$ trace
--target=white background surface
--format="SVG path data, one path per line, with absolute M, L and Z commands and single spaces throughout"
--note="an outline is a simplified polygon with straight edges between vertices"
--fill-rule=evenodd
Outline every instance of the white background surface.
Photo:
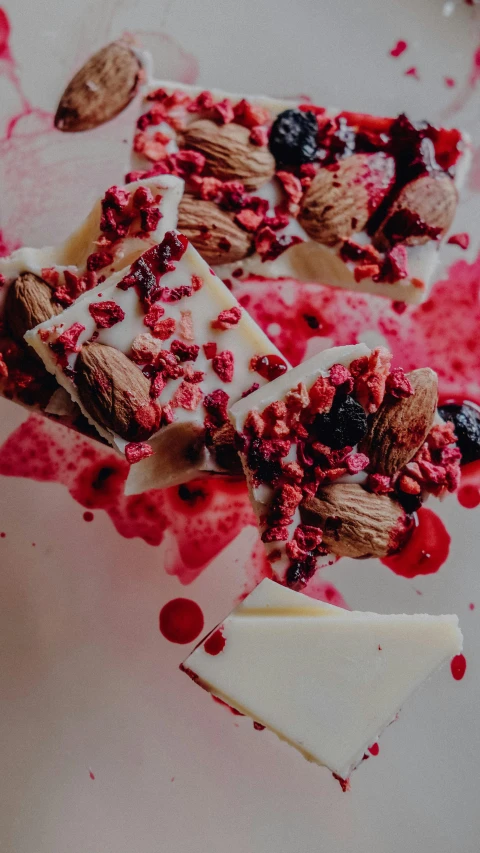
M 105 513 L 97 511 L 92 524 L 82 522 L 83 510 L 60 485 L 2 478 L 0 528 L 8 533 L 0 544 L 0 850 L 4 853 L 301 853 L 401 853 L 477 853 L 479 846 L 478 773 L 479 641 L 478 512 L 463 511 L 453 498 L 440 508 L 453 539 L 450 558 L 439 574 L 409 581 L 395 576 L 379 563 L 343 561 L 328 572 L 352 608 L 393 612 L 458 612 L 466 640 L 467 676 L 457 684 L 447 669 L 411 702 L 381 740 L 379 757 L 366 761 L 352 779 L 352 791 L 345 796 L 327 771 L 309 764 L 273 736 L 227 714 L 177 670 L 189 648 L 167 644 L 158 631 L 158 610 L 169 598 L 187 594 L 203 607 L 207 627 L 221 620 L 243 588 L 243 564 L 255 534 L 249 529 L 189 588 L 162 570 L 162 549 L 119 537 Z M 441 0 L 408 0 L 404 2 L 333 0 L 213 2 L 131 2 L 60 0 L 3 2 L 13 24 L 12 45 L 27 96 L 35 105 L 51 112 L 72 70 L 97 47 L 127 29 L 167 33 L 157 40 L 159 74 L 167 77 L 178 64 L 177 42 L 185 52 L 180 64 L 191 65 L 188 53 L 198 60 L 201 84 L 284 95 L 307 91 L 321 102 L 389 114 L 406 108 L 413 117 L 445 115 L 467 78 L 479 31 L 476 11 L 459 2 L 447 19 Z M 54 167 L 58 158 L 69 195 L 70 220 L 52 202 L 66 187 L 49 181 L 52 171 L 46 156 L 40 179 L 45 185 L 37 216 L 25 222 L 17 215 L 11 180 L 0 198 L 1 223 L 26 242 L 40 244 L 64 235 L 108 183 L 121 177 L 125 148 L 109 129 L 102 140 L 65 138 L 50 156 Z M 25 417 L 20 409 L 0 401 L 0 439 L 4 439 Z M 479 93 L 473 93 L 461 115 L 461 124 L 475 134 Z M 98 158 L 74 192 L 69 176 L 75 159 L 87 161 Z M 479 214 L 478 196 L 467 192 L 463 225 L 474 233 L 470 217 Z M 9 83 L 0 81 L 2 112 L 15 110 L 16 97 Z M 393 61 L 387 52 L 400 37 L 410 41 L 409 54 Z M 411 64 L 419 66 L 421 84 L 402 74 Z M 444 88 L 444 74 L 460 81 L 456 91 Z

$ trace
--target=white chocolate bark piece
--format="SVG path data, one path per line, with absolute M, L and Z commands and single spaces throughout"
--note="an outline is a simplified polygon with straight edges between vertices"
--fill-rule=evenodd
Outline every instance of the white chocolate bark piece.
M 451 222 L 456 202 L 456 192 L 462 188 L 471 158 L 471 142 L 466 134 L 418 124 L 408 126 L 420 134 L 417 147 L 425 158 L 425 168 L 415 193 L 415 210 L 411 211 L 410 189 L 420 174 L 416 167 L 406 171 L 404 151 L 398 149 L 405 134 L 404 147 L 411 143 L 408 133 L 394 124 L 394 120 L 310 105 L 319 122 L 319 154 L 299 163 L 277 163 L 274 176 L 263 163 L 264 181 L 253 175 L 253 186 L 249 186 L 248 160 L 255 160 L 268 150 L 267 136 L 273 120 L 282 112 L 300 106 L 307 112 L 309 104 L 303 101 L 234 94 L 215 89 L 205 92 L 199 87 L 152 79 L 145 90 L 132 159 L 133 175 L 154 173 L 156 168 L 167 169 L 186 177 L 187 198 L 180 208 L 179 228 L 186 231 L 185 223 L 193 227 L 194 199 L 215 199 L 210 177 L 244 182 L 250 196 L 257 198 L 257 206 L 246 203 L 246 209 L 258 211 L 258 199 L 267 203 L 264 223 L 261 216 L 256 225 L 239 216 L 238 196 L 231 206 L 229 194 L 226 202 L 215 200 L 241 229 L 246 229 L 257 251 L 245 251 L 245 241 L 228 232 L 228 241 L 214 258 L 210 242 L 208 259 L 222 279 L 234 273 L 261 275 L 271 278 L 289 277 L 383 296 L 399 302 L 419 303 L 425 300 L 437 264 L 440 241 Z M 385 246 L 371 247 L 374 228 L 363 226 L 378 210 L 390 213 L 405 185 L 409 188 L 410 237 L 396 244 L 391 255 Z M 326 198 L 324 185 L 314 198 L 321 221 L 306 226 L 302 208 L 307 197 L 315 170 L 323 172 L 334 167 L 339 150 L 338 164 L 349 162 L 357 171 L 356 177 L 341 175 L 343 191 L 334 177 L 340 195 Z M 355 224 L 351 227 L 336 220 L 334 231 L 322 236 L 326 209 L 342 210 L 340 215 Z M 433 201 L 428 210 L 424 202 L 432 187 L 429 175 L 445 178 L 441 202 Z M 184 149 L 208 155 L 204 169 L 175 159 Z M 198 207 L 197 224 L 203 220 L 206 232 L 221 225 L 204 204 Z M 229 135 L 236 128 L 228 156 L 228 173 L 225 172 L 225 151 L 218 152 L 219 133 Z M 286 219 L 282 227 L 277 223 L 265 238 L 265 227 L 280 212 Z M 205 234 L 198 231 L 190 235 L 199 251 Z M 395 160 L 396 183 L 390 188 L 388 174 Z M 189 129 L 197 122 L 203 123 L 200 135 Z M 365 201 L 361 194 L 369 195 L 368 214 L 364 214 Z M 247 102 L 248 108 L 242 114 L 238 105 Z M 393 143 L 385 142 L 391 126 Z M 384 162 L 371 159 L 375 151 Z M 426 232 L 432 235 L 420 245 Z M 285 173 L 290 184 L 285 192 Z M 416 164 L 416 154 L 407 155 Z M 244 257 L 231 258 L 234 251 Z M 434 192 L 441 185 L 433 181 Z M 439 161 L 432 166 L 434 153 Z M 208 177 L 204 188 L 200 179 Z M 438 219 L 439 207 L 445 210 Z
M 292 392 L 298 395 L 307 394 L 303 405 L 308 404 L 308 393 L 319 377 L 328 380 L 330 369 L 335 365 L 341 365 L 347 369 L 354 360 L 371 356 L 371 351 L 364 343 L 327 349 L 299 365 L 230 407 L 229 414 L 236 431 L 240 437 L 249 432 L 249 423 L 252 419 L 252 412 L 259 415 L 270 405 L 284 402 Z M 267 534 L 268 528 L 272 526 L 267 519 L 278 491 L 276 486 L 256 481 L 256 472 L 250 467 L 248 450 L 239 453 L 243 465 L 253 508 L 259 523 L 261 535 L 265 542 L 266 551 L 270 558 L 275 557 L 272 566 L 275 577 L 282 582 L 288 582 L 288 572 L 293 561 L 287 552 L 285 541 L 291 542 L 295 529 L 301 524 L 300 503 L 296 505 L 292 512 L 290 521 L 285 524 L 289 536 L 285 539 L 268 541 Z M 286 455 L 282 457 L 282 466 L 292 462 L 298 465 L 299 453 L 296 439 L 290 435 L 291 445 Z M 346 474 L 341 477 L 342 481 L 361 482 L 366 481 L 366 474 L 361 470 L 358 474 Z M 324 555 L 316 554 L 316 566 L 328 562 L 328 554 Z
M 27 334 L 26 339 L 99 433 L 130 460 L 131 445 L 148 442 L 147 454 L 131 468 L 126 492 L 134 493 L 186 481 L 206 468 L 212 468 L 204 442 L 204 430 L 211 436 L 213 451 L 217 452 L 218 430 L 224 425 L 228 431 L 227 403 L 236 401 L 252 388 L 264 384 L 268 378 L 251 367 L 252 359 L 270 358 L 286 372 L 288 365 L 281 355 L 187 240 L 176 232 L 169 232 L 162 243 L 145 253 L 133 266 L 115 273 L 105 282 L 86 294 L 62 314 L 43 323 Z M 122 424 L 122 435 L 112 416 L 109 420 L 95 416 L 95 405 L 87 404 L 78 386 L 78 367 L 86 351 L 82 348 L 93 343 L 110 360 L 117 352 L 129 371 L 130 392 L 135 396 L 137 379 L 144 388 L 146 380 L 141 368 L 147 371 L 152 382 L 150 396 L 137 398 L 150 411 L 156 405 L 160 420 L 141 441 L 130 434 L 130 424 Z M 157 290 L 151 305 L 145 306 L 143 284 L 160 257 L 168 259 L 171 245 L 180 248 L 169 272 L 157 273 Z M 80 330 L 74 345 L 60 364 L 55 348 L 59 338 L 73 327 Z M 95 308 L 106 303 L 122 317 L 109 328 L 100 328 L 95 318 Z M 141 284 L 125 286 L 125 280 L 138 274 Z M 107 381 L 116 383 L 107 365 Z M 208 396 L 217 391 L 213 400 Z
M 461 651 L 463 642 L 456 615 L 386 615 L 348 611 L 310 598 L 266 579 L 203 641 L 185 661 L 181 668 L 204 688 L 234 708 L 269 729 L 296 748 L 309 760 L 325 766 L 343 780 L 347 779 L 370 747 L 393 720 L 404 703 L 439 667 Z

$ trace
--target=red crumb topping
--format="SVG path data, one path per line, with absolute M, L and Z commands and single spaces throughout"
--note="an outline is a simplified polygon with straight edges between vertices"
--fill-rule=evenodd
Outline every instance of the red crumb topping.
M 148 443 L 144 442 L 136 443 L 132 442 L 125 445 L 125 455 L 126 459 L 129 464 L 134 464 L 147 457 L 151 456 L 155 452 Z
M 79 336 L 86 328 L 81 324 L 77 322 L 64 332 L 54 341 L 48 344 L 60 366 L 67 367 L 68 363 L 68 354 L 78 352 L 80 348 L 77 345 Z
M 176 323 L 175 319 L 171 318 L 166 318 L 158 321 L 152 328 L 152 332 L 154 336 L 162 340 L 166 340 L 174 334 L 176 327 Z
M 212 328 L 222 330 L 231 329 L 239 323 L 241 316 L 241 308 L 234 306 L 232 308 L 224 310 L 218 316 L 211 324 Z
M 125 313 L 119 305 L 113 301 L 104 301 L 106 302 L 92 303 L 88 306 L 89 311 L 97 326 L 101 328 L 109 328 L 121 321 L 125 318 Z
M 232 352 L 228 350 L 224 350 L 213 357 L 212 364 L 213 369 L 222 381 L 226 382 L 230 382 L 233 380 L 234 372 L 234 357 Z

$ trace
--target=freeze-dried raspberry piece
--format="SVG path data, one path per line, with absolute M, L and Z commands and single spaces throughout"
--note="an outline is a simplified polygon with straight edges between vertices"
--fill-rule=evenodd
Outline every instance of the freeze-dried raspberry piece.
M 412 478 L 407 475 L 402 475 L 399 480 L 398 485 L 400 490 L 405 493 L 411 495 L 419 495 L 421 492 L 421 487 L 419 483 Z
M 392 370 L 387 377 L 385 389 L 388 394 L 396 399 L 405 398 L 414 394 L 414 390 L 409 379 L 405 374 L 402 368 L 399 367 Z
M 217 344 L 214 342 L 208 342 L 202 346 L 203 348 L 206 359 L 209 360 L 213 359 L 216 354 L 217 350 Z
M 184 369 L 179 362 L 176 356 L 171 352 L 167 350 L 161 350 L 157 358 L 156 365 L 165 375 L 167 378 L 176 379 L 184 375 Z
M 265 422 L 263 418 L 257 410 L 250 410 L 248 413 L 244 423 L 244 430 L 251 435 L 261 439 L 265 431 Z
M 139 210 L 146 209 L 153 206 L 156 202 L 156 201 L 150 188 L 149 187 L 141 186 L 136 189 L 132 197 L 132 203 L 133 207 Z
M 78 339 L 85 328 L 81 323 L 77 322 L 64 332 L 54 341 L 49 344 L 50 348 L 55 355 L 57 361 L 60 366 L 66 367 L 68 363 L 68 354 L 78 352 L 80 348 L 78 345 Z
M 267 146 L 269 137 L 266 127 L 256 126 L 251 129 L 249 137 L 249 141 L 253 144 L 262 147 Z
M 182 382 L 175 392 L 175 393 L 171 401 L 172 408 L 180 407 L 189 411 L 194 411 L 199 405 L 203 397 L 203 393 L 198 384 L 194 384 L 183 380 Z
M 178 358 L 180 362 L 192 361 L 196 361 L 199 351 L 199 345 L 188 345 L 181 341 L 176 339 L 173 339 L 170 349 L 173 354 Z
M 204 281 L 202 277 L 197 275 L 192 275 L 191 278 L 191 285 L 193 292 L 197 292 L 198 291 L 203 287 Z
M 377 494 L 386 494 L 392 491 L 392 483 L 391 478 L 386 475 L 376 474 L 368 474 L 367 485 L 369 490 Z
M 242 399 L 248 396 L 255 391 L 260 387 L 259 383 L 255 382 L 256 383 L 252 383 L 252 385 L 242 393 L 241 397 Z
M 91 253 L 88 257 L 86 264 L 88 270 L 92 271 L 96 271 L 103 268 L 108 265 L 113 263 L 113 255 L 109 252 L 103 251 Z
M 310 407 L 312 414 L 324 413 L 330 411 L 335 395 L 335 389 L 329 380 L 329 379 L 320 375 L 310 389 L 309 394 Z
M 279 419 L 283 419 L 287 413 L 287 407 L 285 402 L 281 401 L 275 401 L 270 404 L 263 410 L 262 415 L 265 421 L 274 422 Z
M 301 483 L 303 478 L 304 472 L 302 468 L 299 463 L 294 461 L 290 461 L 282 464 L 282 474 L 287 480 L 291 480 L 296 483 Z
M 201 175 L 206 162 L 205 156 L 199 152 L 189 149 L 183 149 L 170 156 L 170 161 L 175 172 L 179 177 L 188 178 L 193 175 Z
M 456 442 L 457 438 L 455 434 L 455 429 L 454 425 L 450 420 L 442 424 L 435 424 L 431 429 L 426 440 L 430 449 L 441 449 Z
M 214 99 L 212 94 L 209 90 L 204 90 L 197 95 L 187 107 L 187 111 L 193 113 L 199 112 L 208 111 L 212 108 L 214 103 Z
M 354 474 L 359 473 L 367 467 L 369 463 L 369 457 L 362 453 L 350 454 L 346 459 L 346 465 L 349 473 Z
M 59 283 L 60 274 L 58 270 L 56 270 L 52 267 L 53 268 L 41 268 L 41 278 L 47 283 L 51 285 L 55 290 Z
M 247 198 L 244 186 L 242 182 L 234 180 L 223 182 L 221 194 L 221 205 L 225 210 L 236 211 L 244 207 Z
M 152 338 L 150 334 L 146 333 L 137 336 L 132 343 L 131 350 L 131 357 L 134 362 L 141 364 L 150 364 L 155 360 L 159 353 L 161 348 L 160 344 Z
M 192 312 L 189 310 L 181 310 L 181 318 L 179 322 L 179 333 L 184 340 L 189 341 L 193 341 L 194 339 L 193 325 Z
M 166 340 L 174 334 L 176 327 L 176 323 L 175 319 L 171 318 L 166 318 L 161 320 L 153 326 L 152 331 L 153 335 L 158 338 L 162 340 Z
M 312 525 L 300 524 L 295 530 L 293 537 L 298 543 L 304 552 L 313 551 L 322 543 L 323 534 L 321 529 Z
M 350 371 L 354 378 L 354 391 L 356 399 L 363 407 L 368 414 L 375 412 L 383 401 L 385 391 L 386 379 L 390 371 L 391 353 L 384 347 L 379 347 L 371 352 L 370 356 L 364 356 L 353 361 L 350 365 Z
M 159 428 L 161 419 L 161 408 L 152 402 L 152 403 L 143 404 L 136 409 L 133 416 L 136 422 L 146 433 L 151 435 Z
M 405 246 L 401 245 L 397 245 L 387 252 L 377 277 L 373 276 L 374 280 L 393 284 L 400 280 L 404 279 L 408 277 L 408 254 Z
M 151 109 L 141 115 L 137 120 L 137 127 L 140 131 L 144 131 L 147 127 L 159 125 L 166 119 L 166 110 L 161 104 L 154 104 Z
M 80 277 L 66 269 L 64 272 L 64 284 L 56 287 L 54 295 L 56 301 L 65 306 L 71 305 L 87 288 L 87 276 L 93 276 L 92 285 L 88 282 L 88 289 L 96 284 L 96 273 L 92 272 L 87 272 L 84 276 Z
M 165 161 L 169 155 L 165 142 L 165 135 L 160 133 L 155 133 L 152 137 L 148 137 L 144 140 L 142 152 L 143 156 L 152 162 L 157 163 L 160 161 Z
M 170 404 L 165 404 L 167 405 L 162 406 L 162 425 L 167 425 L 171 423 L 175 420 L 175 416 L 172 408 Z
M 223 350 L 212 358 L 212 368 L 222 381 L 226 382 L 230 382 L 233 380 L 234 372 L 234 357 L 232 352 L 228 350 Z
M 354 385 L 353 378 L 349 370 L 343 365 L 339 364 L 335 364 L 330 368 L 329 375 L 330 382 L 334 387 L 345 386 L 342 389 L 345 393 L 350 394 Z
M 275 494 L 273 502 L 273 509 L 278 512 L 279 511 L 285 515 L 293 515 L 293 513 L 297 507 L 301 502 L 303 498 L 303 491 L 298 487 L 288 483 L 280 486 L 280 487 Z
M 245 208 L 235 215 L 235 221 L 243 228 L 247 231 L 252 232 L 256 231 L 261 224 L 264 218 L 263 213 L 257 213 L 249 208 Z
M 234 110 L 235 122 L 249 128 L 252 128 L 258 125 L 263 125 L 269 123 L 270 119 L 270 113 L 266 108 L 251 104 L 247 99 L 242 99 L 235 105 Z
M 285 251 L 295 245 L 304 242 L 302 238 L 296 235 L 282 235 L 278 237 L 272 228 L 267 226 L 261 228 L 257 233 L 255 239 L 255 248 L 260 257 L 263 262 L 276 259 Z
M 298 413 L 307 407 L 310 401 L 308 391 L 304 383 L 300 382 L 297 386 L 289 391 L 285 398 L 285 404 L 288 411 L 292 413 Z
M 221 101 L 213 105 L 212 112 L 212 116 L 214 120 L 218 120 L 222 124 L 226 124 L 232 122 L 235 118 L 233 106 L 231 102 L 227 97 Z
M 145 325 L 153 330 L 165 313 L 165 309 L 157 303 L 151 307 L 147 313 L 144 318 L 144 325 Z
M 204 371 L 195 371 L 192 365 L 188 364 L 185 368 L 184 374 L 186 381 L 196 384 L 203 382 L 205 375 Z
M 148 443 L 144 442 L 136 443 L 132 442 L 125 445 L 125 455 L 126 459 L 129 464 L 134 464 L 138 462 L 142 459 L 146 458 L 154 454 L 154 450 Z
M 101 203 L 104 210 L 108 207 L 115 209 L 119 212 L 123 212 L 128 206 L 130 196 L 129 191 L 121 187 L 115 185 L 107 189 Z
M 163 215 L 157 206 L 152 208 L 140 210 L 140 222 L 142 231 L 148 233 L 152 232 L 156 230 L 159 222 L 163 217 Z
M 111 300 L 103 302 L 92 303 L 88 306 L 89 311 L 97 326 L 101 328 L 110 328 L 125 318 L 125 313 L 121 307 L 115 302 Z
M 181 285 L 175 288 L 171 288 L 165 287 L 161 289 L 160 297 L 163 301 L 168 302 L 174 302 L 179 301 L 183 298 L 192 296 L 192 287 L 189 285 Z
M 227 413 L 227 408 L 229 399 L 229 395 L 222 389 L 218 389 L 205 396 L 203 403 L 206 410 L 213 420 L 216 425 L 221 425 L 226 422 L 228 418 Z
M 167 382 L 166 378 L 164 377 L 162 373 L 158 373 L 151 379 L 150 396 L 152 399 L 156 399 L 159 397 L 166 386 Z
M 353 273 L 355 281 L 358 283 L 366 279 L 374 278 L 375 276 L 379 276 L 380 272 L 380 267 L 378 264 L 364 263 L 359 263 L 355 268 Z
M 361 245 L 352 240 L 345 240 L 340 249 L 340 255 L 343 261 L 362 261 L 366 263 L 379 264 L 381 257 L 380 253 L 371 245 Z
M 188 245 L 186 236 L 170 230 L 165 236 L 161 243 L 148 250 L 131 265 L 129 273 L 116 285 L 121 289 L 126 290 L 133 286 L 137 289 L 142 305 L 148 310 L 161 297 L 166 301 L 172 301 L 191 294 L 192 290 L 190 286 L 183 286 L 173 289 L 162 287 L 160 280 L 162 274 L 175 270 L 175 263 L 181 259 Z M 174 294 L 174 290 L 179 292 Z
M 263 531 L 261 538 L 264 543 L 274 542 L 279 541 L 288 541 L 289 537 L 289 532 L 287 526 L 277 525 L 279 526 L 272 526 Z
M 274 231 L 283 229 L 288 225 L 290 220 L 288 214 L 275 213 L 277 214 L 274 216 L 265 216 L 263 221 L 263 225 Z
M 224 330 L 230 329 L 237 325 L 241 317 L 241 308 L 234 306 L 232 308 L 221 311 L 216 319 L 211 322 L 211 327 L 215 329 Z
M 299 178 L 290 172 L 284 171 L 277 171 L 276 176 L 281 183 L 288 200 L 287 205 L 287 210 L 291 215 L 296 216 L 299 210 L 299 206 L 303 193 L 303 188 L 299 179 Z

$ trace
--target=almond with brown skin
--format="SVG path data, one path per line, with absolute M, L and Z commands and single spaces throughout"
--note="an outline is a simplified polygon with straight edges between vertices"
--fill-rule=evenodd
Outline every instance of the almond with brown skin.
M 388 496 L 375 494 L 366 491 L 361 485 L 352 483 L 337 483 L 326 486 L 319 491 L 318 496 L 307 500 L 300 508 L 303 523 L 322 528 L 323 534 L 323 543 L 333 554 L 355 558 L 368 557 L 383 557 L 398 550 L 408 534 L 410 523 L 402 507 Z
M 180 202 L 178 214 L 178 230 L 186 236 L 208 264 L 214 265 L 234 262 L 242 259 L 249 253 L 252 244 L 251 235 L 237 226 L 231 217 L 213 202 L 200 200 L 191 195 L 185 194 Z
M 40 323 L 45 321 L 58 314 L 62 311 L 62 307 L 53 301 L 53 292 L 50 286 L 41 278 L 30 272 L 25 272 L 20 274 L 8 289 L 5 304 L 5 319 L 8 330 L 16 341 L 23 343 L 25 333 Z
M 432 239 L 439 239 L 450 228 L 455 215 L 458 198 L 458 192 L 451 178 L 444 174 L 425 174 L 404 186 L 373 237 L 374 246 L 383 252 L 399 243 L 409 246 L 424 244 Z
M 183 136 L 184 146 L 201 152 L 206 158 L 206 172 L 223 181 L 237 180 L 243 183 L 247 190 L 257 189 L 273 177 L 275 170 L 275 160 L 267 147 L 252 144 L 249 139 L 250 133 L 249 129 L 233 122 L 220 126 L 212 121 L 205 119 L 196 121 L 189 125 Z
M 437 374 L 429 368 L 421 368 L 406 374 L 414 390 L 414 395 L 399 399 L 386 395 L 380 407 L 370 419 L 368 432 L 359 445 L 359 450 L 370 457 L 370 471 L 391 477 L 410 461 L 424 441 L 433 423 L 438 399 L 438 383 Z
M 66 132 L 77 132 L 92 129 L 112 119 L 128 105 L 135 95 L 139 84 L 142 68 L 138 58 L 128 46 L 121 42 L 113 42 L 92 55 L 73 78 L 62 95 L 54 120 L 56 129 Z
M 381 154 L 355 154 L 340 161 L 333 166 L 320 169 L 307 190 L 302 202 L 299 217 L 299 222 L 311 238 L 317 242 L 332 246 L 350 237 L 353 233 L 363 230 L 368 220 L 389 191 L 393 183 L 395 168 L 393 158 Z
M 107 345 L 91 342 L 83 345 L 75 364 L 77 386 L 81 402 L 88 414 L 105 428 L 117 434 L 127 441 L 145 441 L 159 428 L 159 407 L 150 399 L 150 382 L 133 362 L 120 351 Z

